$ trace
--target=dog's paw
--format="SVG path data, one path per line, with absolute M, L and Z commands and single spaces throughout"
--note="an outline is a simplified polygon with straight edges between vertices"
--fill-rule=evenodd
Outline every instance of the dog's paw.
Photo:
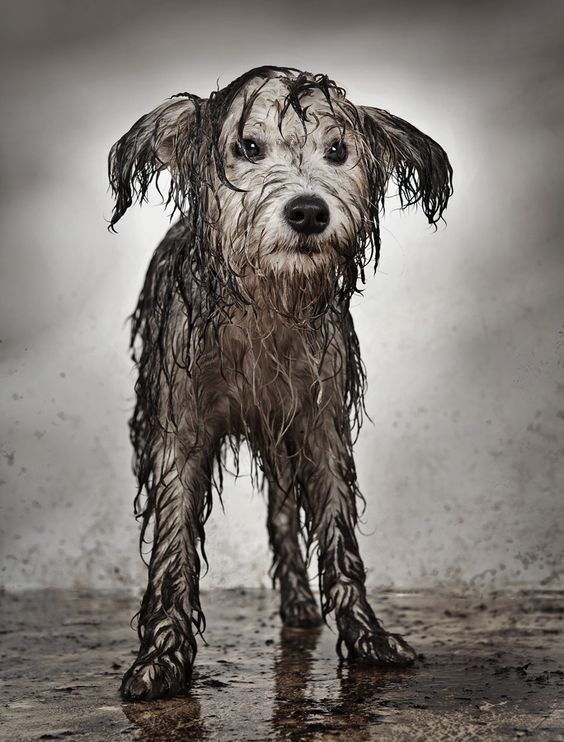
M 416 658 L 416 653 L 413 649 L 401 635 L 389 633 L 381 630 L 371 633 L 361 634 L 352 645 L 347 645 L 349 659 L 381 665 L 407 665 L 413 663 Z
M 310 600 L 295 600 L 284 605 L 281 610 L 281 616 L 284 626 L 288 628 L 295 628 L 308 629 L 318 627 L 322 624 L 322 620 L 319 611 L 313 598 Z
M 166 657 L 158 657 L 148 660 L 138 659 L 124 675 L 120 689 L 121 696 L 126 700 L 132 701 L 156 699 L 156 698 L 179 695 L 186 692 L 190 686 L 191 674 L 191 668 L 180 666 Z

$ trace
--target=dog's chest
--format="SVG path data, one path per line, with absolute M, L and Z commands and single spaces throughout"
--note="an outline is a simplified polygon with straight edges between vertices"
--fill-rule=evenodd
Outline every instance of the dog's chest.
M 230 402 L 231 415 L 234 420 L 253 427 L 261 421 L 283 421 L 305 412 L 314 406 L 320 393 L 320 369 L 322 354 L 319 339 L 312 330 L 269 319 L 263 322 L 255 316 L 241 315 L 222 327 L 218 335 L 217 382 Z

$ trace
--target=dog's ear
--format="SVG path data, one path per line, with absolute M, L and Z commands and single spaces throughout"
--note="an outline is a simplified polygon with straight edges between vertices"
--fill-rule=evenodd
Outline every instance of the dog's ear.
M 190 149 L 199 138 L 201 108 L 204 102 L 196 96 L 185 94 L 166 101 L 149 113 L 141 117 L 124 136 L 115 143 L 111 149 L 108 162 L 108 170 L 111 189 L 115 199 L 115 203 L 109 229 L 113 229 L 115 225 L 133 203 L 146 201 L 149 186 L 162 170 L 169 168 L 173 181 L 167 202 L 172 200 L 177 190 L 174 185 L 175 178 L 181 178 Z
M 430 224 L 435 225 L 439 221 L 453 192 L 452 183 L 452 169 L 447 154 L 439 144 L 409 123 L 383 110 L 370 107 L 360 107 L 359 111 L 364 132 L 376 161 L 379 172 L 376 185 L 381 191 L 385 189 L 390 180 L 396 184 L 402 209 L 419 203 Z M 382 192 L 377 195 L 378 200 L 383 198 Z

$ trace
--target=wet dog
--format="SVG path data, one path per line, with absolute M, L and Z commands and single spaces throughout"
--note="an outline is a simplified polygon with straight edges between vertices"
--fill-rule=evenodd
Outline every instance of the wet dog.
M 227 447 L 236 453 L 243 439 L 250 449 L 255 475 L 268 484 L 268 530 L 274 558 L 273 577 L 281 589 L 281 619 L 286 626 L 310 628 L 332 613 L 339 631 L 338 651 L 355 660 L 386 664 L 412 663 L 415 654 L 403 638 L 385 630 L 367 601 L 364 569 L 355 533 L 359 493 L 352 450 L 355 433 L 362 422 L 365 375 L 349 305 L 369 263 L 376 265 L 380 246 L 379 221 L 388 187 L 394 188 L 402 207 L 418 204 L 431 224 L 437 224 L 452 192 L 452 171 L 446 153 L 437 143 L 410 124 L 383 110 L 351 104 L 344 91 L 326 76 L 271 66 L 253 69 L 205 99 L 186 93 L 173 97 L 143 117 L 113 146 L 108 164 L 115 201 L 111 229 L 134 202 L 146 200 L 150 186 L 165 168 L 171 173 L 165 200 L 179 217 L 153 256 L 133 319 L 132 348 L 138 372 L 136 406 L 130 425 L 139 489 L 135 508 L 142 520 L 141 542 L 152 531 L 152 547 L 147 586 L 138 617 L 140 650 L 120 689 L 126 699 L 146 699 L 183 692 L 190 684 L 198 634 L 206 627 L 199 594 L 200 565 L 205 556 L 205 525 L 215 492 L 220 492 Z M 321 602 L 318 608 L 307 577 L 307 556 L 318 556 Z

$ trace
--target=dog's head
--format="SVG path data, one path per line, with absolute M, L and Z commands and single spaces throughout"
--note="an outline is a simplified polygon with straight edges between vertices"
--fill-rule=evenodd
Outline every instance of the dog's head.
M 172 98 L 141 118 L 114 146 L 110 154 L 110 179 L 116 202 L 111 222 L 112 228 L 135 200 L 145 201 L 149 185 L 167 167 L 172 177 L 167 200 L 191 223 L 194 249 L 201 264 L 212 261 L 217 273 L 228 271 L 247 286 L 262 279 L 313 286 L 319 281 L 348 297 L 356 287 L 359 273 L 372 255 L 377 262 L 379 247 L 379 214 L 387 188 L 394 184 L 402 207 L 419 204 L 431 225 L 440 219 L 452 192 L 452 172 L 446 153 L 437 143 L 410 124 L 385 111 L 351 104 L 344 91 L 324 75 L 313 75 L 288 68 L 264 67 L 253 69 L 205 100 L 186 93 Z

